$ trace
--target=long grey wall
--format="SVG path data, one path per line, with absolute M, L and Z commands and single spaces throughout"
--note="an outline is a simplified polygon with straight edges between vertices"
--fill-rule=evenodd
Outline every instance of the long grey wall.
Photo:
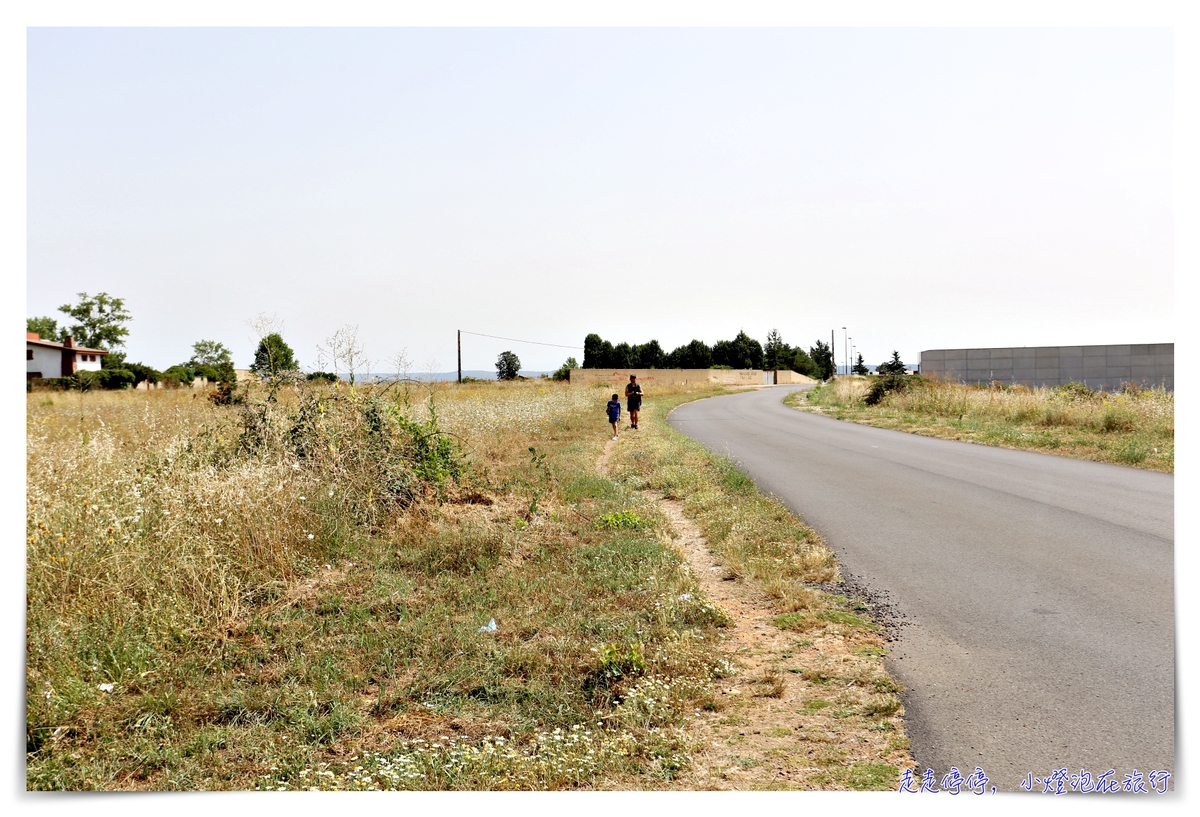
M 1081 382 L 1095 389 L 1117 390 L 1126 381 L 1173 390 L 1173 343 L 1159 344 L 1107 345 L 1045 347 L 1017 347 L 982 349 L 946 349 L 921 352 L 920 372 L 924 375 L 971 383 L 1001 382 L 1040 386 L 1060 385 L 1070 382 Z

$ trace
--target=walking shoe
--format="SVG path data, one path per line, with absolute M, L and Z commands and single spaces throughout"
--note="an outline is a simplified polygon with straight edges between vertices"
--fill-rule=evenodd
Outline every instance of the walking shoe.
M 614 436 L 613 435 L 612 440 L 614 440 L 614 441 L 619 439 L 619 436 Z

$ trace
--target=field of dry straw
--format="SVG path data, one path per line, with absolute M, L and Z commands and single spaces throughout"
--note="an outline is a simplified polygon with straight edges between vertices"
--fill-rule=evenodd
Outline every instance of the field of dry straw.
M 760 581 L 797 633 L 842 628 L 881 644 L 866 620 L 835 612 L 852 603 L 810 589 L 835 574 L 831 555 L 809 530 L 776 507 L 755 506 L 746 479 L 664 437 L 621 465 L 623 476 L 602 477 L 594 467 L 605 441 L 604 391 L 542 382 L 376 387 L 304 386 L 222 407 L 187 391 L 30 394 L 27 424 L 27 786 L 32 789 L 422 788 L 427 789 L 660 788 L 686 786 L 697 746 L 688 726 L 695 715 L 724 707 L 713 686 L 738 668 L 721 649 L 727 615 L 703 596 L 642 487 L 654 481 L 693 499 L 692 509 L 748 580 Z M 808 787 L 877 787 L 891 780 L 880 760 L 861 774 L 863 757 L 833 754 Z M 898 702 L 860 713 L 847 698 L 839 723 L 897 731 Z M 878 698 L 878 672 L 860 672 L 864 689 Z M 660 395 L 661 407 L 699 395 Z
M 1079 383 L 1038 389 L 998 383 L 982 387 L 942 382 L 916 377 L 904 379 L 902 388 L 886 393 L 875 406 L 865 402 L 874 380 L 863 377 L 841 377 L 824 386 L 789 396 L 788 402 L 798 408 L 824 413 L 841 419 L 925 435 L 1055 454 L 1169 472 L 1174 470 L 1174 393 L 1159 388 L 1147 389 L 1132 387 L 1120 392 L 1096 392 Z

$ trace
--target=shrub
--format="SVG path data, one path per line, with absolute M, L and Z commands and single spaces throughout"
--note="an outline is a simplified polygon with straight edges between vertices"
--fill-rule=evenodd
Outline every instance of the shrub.
M 313 371 L 305 376 L 308 381 L 318 381 L 330 383 L 336 383 L 339 378 L 334 372 Z
M 1096 392 L 1085 384 L 1080 382 L 1072 382 L 1051 387 L 1051 391 L 1056 395 L 1072 400 L 1089 399 L 1095 396 Z
M 237 390 L 236 383 L 231 381 L 219 381 L 215 389 L 209 393 L 209 399 L 215 405 L 229 405 L 240 404 L 244 402 L 244 392 Z
M 401 407 L 379 396 L 366 396 L 300 388 L 294 408 L 272 401 L 250 403 L 243 400 L 239 448 L 250 455 L 295 457 L 339 485 L 343 502 L 348 505 L 353 518 L 372 526 L 393 509 L 406 507 L 421 495 L 441 495 L 451 482 L 457 481 L 465 471 L 459 444 L 440 430 L 436 410 L 431 404 L 427 421 L 419 423 L 406 417 Z
M 136 377 L 134 373 L 126 368 L 119 368 L 117 369 L 102 369 L 99 374 L 101 387 L 107 389 L 119 389 L 133 387 L 136 383 Z
M 1138 418 L 1127 406 L 1106 401 L 1105 405 L 1098 424 L 1100 430 L 1109 433 L 1117 431 L 1131 431 L 1135 426 Z
M 185 384 L 189 385 L 195 380 L 195 372 L 187 366 L 181 365 L 173 365 L 164 371 L 162 379 L 169 387 L 177 387 L 181 384 Z
M 567 358 L 560 368 L 555 371 L 552 375 L 552 379 L 556 381 L 565 381 L 569 380 L 570 370 L 579 367 L 576 360 L 573 356 Z
M 158 383 L 162 376 L 162 373 L 151 367 L 143 364 L 126 362 L 122 366 L 134 374 L 135 380 L 135 385 L 143 381 L 147 381 L 152 384 Z
M 597 527 L 608 529 L 639 529 L 648 527 L 652 524 L 631 511 L 621 511 L 601 516 L 597 521 Z
M 864 399 L 865 404 L 869 406 L 878 405 L 889 393 L 906 391 L 914 378 L 904 375 L 886 375 L 877 378 L 873 381 Z

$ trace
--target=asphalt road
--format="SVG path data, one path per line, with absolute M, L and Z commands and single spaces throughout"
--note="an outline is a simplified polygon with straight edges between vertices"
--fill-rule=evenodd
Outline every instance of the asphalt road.
M 785 407 L 780 400 L 796 387 L 778 387 L 684 404 L 669 416 L 670 425 L 740 464 L 763 491 L 774 494 L 824 536 L 847 575 L 890 603 L 906 619 L 888 657 L 889 670 L 906 685 L 906 724 L 917 763 L 941 776 L 955 765 L 965 777 L 979 765 L 1000 790 L 1015 790 L 1028 773 L 1044 778 L 1060 767 L 1091 773 L 1174 770 L 1173 476 L 1131 468 L 930 438 L 839 421 Z

